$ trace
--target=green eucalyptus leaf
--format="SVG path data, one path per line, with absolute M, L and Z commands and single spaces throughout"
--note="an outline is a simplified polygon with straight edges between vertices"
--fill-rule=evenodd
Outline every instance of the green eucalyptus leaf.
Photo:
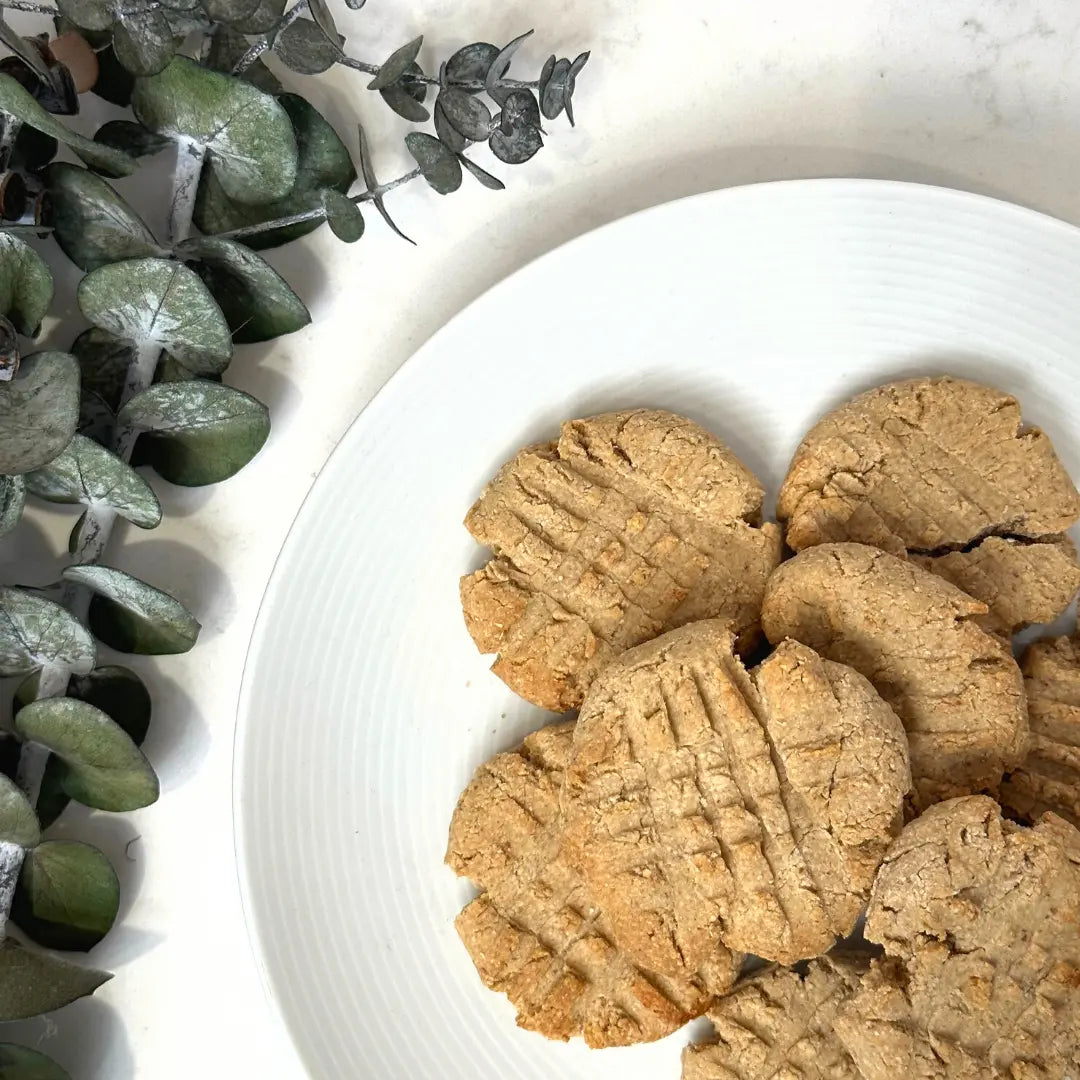
M 0 74 L 0 112 L 8 114 L 65 144 L 87 164 L 94 168 L 116 176 L 130 175 L 137 166 L 134 159 L 118 150 L 99 144 L 72 131 L 47 111 L 22 87 L 10 76 Z
M 201 0 L 203 8 L 212 22 L 236 23 L 250 18 L 259 6 L 259 0 Z
M 41 51 L 14 30 L 0 16 L 0 42 L 12 52 L 44 82 L 48 83 L 53 79 L 53 74 L 44 60 Z
M 87 951 L 100 942 L 115 922 L 120 903 L 120 886 L 115 870 L 102 852 L 89 844 L 66 840 L 46 840 L 29 852 L 24 860 L 11 909 L 11 916 L 16 925 L 34 942 L 46 948 L 69 951 Z
M 445 195 L 460 188 L 462 177 L 461 167 L 455 154 L 436 138 L 425 133 L 412 132 L 405 136 L 406 146 L 420 168 L 422 174 L 431 187 L 439 193 Z
M 145 462 L 170 482 L 185 486 L 198 486 L 219 482 L 233 475 L 251 460 L 266 441 L 270 428 L 268 409 L 254 398 L 235 389 L 203 380 L 155 384 L 126 403 L 120 414 L 121 423 L 146 432 L 139 440 Z
M 469 145 L 469 141 L 452 125 L 444 112 L 439 98 L 437 98 L 434 107 L 434 127 L 439 140 L 450 150 L 455 153 L 462 153 Z
M 277 35 L 274 44 L 274 51 L 285 65 L 299 74 L 318 74 L 331 68 L 342 55 L 340 45 L 327 37 L 322 29 L 312 19 L 296 18 Z
M 398 81 L 380 91 L 384 101 L 399 115 L 413 123 L 422 123 L 427 121 L 430 115 L 424 104 L 428 90 L 428 85 L 414 76 L 422 75 L 422 69 L 413 62 Z
M 504 134 L 509 135 L 522 128 L 540 128 L 540 112 L 536 99 L 528 89 L 514 89 L 506 95 L 499 118 L 499 126 Z
M 210 70 L 186 58 L 177 56 L 161 73 L 137 80 L 131 104 L 137 119 L 152 131 L 203 147 L 227 196 L 241 202 L 256 203 L 285 198 L 296 181 L 298 151 L 289 116 L 276 100 L 245 81 Z
M 196 274 L 181 263 L 155 258 L 140 258 L 102 266 L 88 273 L 79 284 L 77 295 L 79 307 L 90 322 L 119 338 L 166 349 L 183 361 L 227 363 L 232 353 L 231 334 L 221 310 Z
M 235 28 L 243 34 L 262 34 L 271 31 L 277 24 L 285 10 L 287 0 L 260 0 L 254 10 L 245 18 L 235 23 Z
M 352 243 L 360 239 L 364 233 L 365 223 L 359 206 L 346 196 L 332 189 L 326 189 L 323 193 L 323 204 L 328 224 L 336 237 L 346 243 Z
M 566 86 L 563 95 L 564 107 L 571 126 L 575 124 L 572 105 L 572 97 L 576 87 L 576 77 L 589 58 L 591 52 L 587 51 L 578 55 L 572 63 L 567 78 Z
M 93 639 L 79 621 L 59 604 L 24 589 L 0 585 L 0 677 L 24 675 L 52 665 L 64 665 L 80 675 L 93 669 L 96 653 Z
M 113 25 L 112 46 L 119 63 L 135 76 L 152 76 L 163 70 L 175 55 L 177 46 L 172 27 L 165 11 L 159 8 L 149 7 L 123 16 Z
M 97 131 L 94 137 L 95 141 L 122 151 L 136 158 L 156 155 L 171 145 L 171 140 L 149 131 L 140 124 L 125 120 L 113 120 L 105 123 Z
M 136 356 L 135 346 L 130 341 L 123 341 L 97 327 L 91 327 L 77 337 L 71 349 L 79 365 L 81 380 L 78 431 L 103 445 L 111 446 L 115 427 L 115 416 L 123 391 L 128 371 Z
M 505 190 L 503 182 L 463 155 L 459 153 L 459 160 L 461 164 L 477 181 L 490 190 Z
M 50 954 L 28 949 L 11 938 L 6 938 L 0 944 L 0 1021 L 20 1020 L 56 1010 L 82 997 L 90 995 L 113 976 L 108 973 L 71 962 Z
M 98 77 L 91 92 L 112 104 L 126 109 L 130 104 L 134 86 L 135 76 L 121 64 L 111 43 L 97 51 L 99 71 Z
M 379 68 L 378 72 L 368 85 L 367 90 L 382 90 L 397 82 L 407 71 L 416 60 L 423 42 L 423 36 L 421 35 L 394 51 Z
M 64 17 L 75 26 L 84 30 L 99 31 L 109 30 L 115 20 L 115 6 L 112 0 L 58 0 L 57 6 Z
M 370 149 L 365 130 L 362 125 L 358 125 L 359 147 L 359 160 L 361 169 L 367 192 L 375 193 L 379 187 L 370 153 Z M 371 200 L 382 218 L 391 229 L 400 237 L 410 243 L 415 243 L 399 229 L 387 210 L 382 195 L 374 194 Z
M 495 45 L 484 42 L 477 42 L 465 46 L 453 54 L 447 62 L 445 72 L 446 78 L 450 83 L 465 82 L 484 82 L 491 67 L 500 51 Z M 476 89 L 468 92 L 477 93 Z
M 195 268 L 222 310 L 237 343 L 262 342 L 297 331 L 310 322 L 308 309 L 283 278 L 264 260 L 245 246 L 227 239 L 212 237 L 201 237 L 186 241 L 176 249 L 182 257 L 198 260 Z M 334 192 L 339 198 L 346 199 L 341 193 Z
M 0 538 L 13 530 L 20 520 L 25 502 L 25 482 L 22 476 L 0 476 Z
M 491 63 L 485 78 L 485 88 L 488 94 L 501 105 L 512 88 L 503 86 L 501 80 L 506 77 L 513 57 L 524 41 L 534 32 L 530 29 L 514 39 L 501 49 Z
M 195 223 L 203 233 L 212 234 L 224 232 L 286 217 L 322 206 L 322 192 L 329 187 L 345 194 L 357 177 L 348 150 L 330 124 L 305 100 L 297 95 L 285 94 L 279 98 L 293 125 L 299 150 L 299 160 L 295 186 L 286 198 L 258 206 L 243 204 L 231 200 L 218 180 L 214 168 L 205 169 L 202 174 L 194 216 Z M 281 245 L 313 231 L 322 222 L 311 220 L 245 237 L 245 246 L 260 250 Z
M 31 702 L 18 711 L 14 719 L 16 731 L 25 738 L 45 747 L 61 758 L 66 765 L 65 790 L 71 798 L 93 808 L 119 812 L 137 809 L 155 802 L 159 793 L 158 779 L 148 761 L 130 737 L 107 714 L 87 703 L 73 698 L 46 698 Z
M 531 127 L 520 127 L 508 135 L 499 127 L 495 127 L 489 139 L 489 146 L 493 154 L 500 160 L 508 164 L 520 164 L 530 159 L 543 145 L 542 137 L 538 129 Z
M 47 176 L 48 217 L 53 226 L 55 238 L 63 251 L 81 269 L 88 271 L 109 263 L 135 258 L 166 254 L 155 241 L 147 226 L 110 184 L 88 170 L 66 163 L 55 163 L 49 168 Z
M 48 266 L 37 252 L 24 241 L 7 232 L 0 232 L 0 313 L 6 315 L 19 332 L 28 336 L 36 336 L 42 319 L 47 312 L 53 296 L 53 279 Z
M 0 1080 L 70 1080 L 69 1074 L 43 1053 L 20 1045 L 6 1043 L 0 1045 Z
M 77 427 L 79 408 L 79 368 L 73 357 L 61 352 L 39 352 L 23 358 L 14 379 L 0 384 L 0 474 L 17 475 L 42 467 L 59 454 L 69 442 Z
M 315 22 L 327 38 L 336 42 L 340 36 L 331 12 L 325 0 L 309 0 L 308 9 Z
M 200 625 L 182 604 L 171 596 L 120 570 L 100 565 L 74 565 L 63 569 L 63 580 L 86 586 L 95 594 L 90 606 L 89 620 L 91 631 L 104 643 L 122 652 L 157 655 L 187 652 L 197 641 Z
M 491 112 L 481 99 L 454 88 L 450 87 L 439 92 L 438 102 L 446 119 L 462 136 L 471 141 L 486 140 L 491 130 L 492 120 Z
M 82 503 L 89 506 L 110 508 L 123 518 L 144 529 L 155 528 L 161 521 L 161 507 L 153 491 L 143 478 L 117 456 L 86 437 L 76 434 L 67 448 L 43 469 L 27 474 L 26 481 L 28 490 L 39 498 L 58 503 Z
M 0 773 L 0 842 L 18 845 L 24 848 L 32 848 L 40 842 L 40 826 L 32 806 L 23 791 L 8 777 Z
M 558 59 L 552 54 L 545 63 L 538 81 L 538 95 L 541 112 L 549 120 L 555 120 L 565 108 L 565 88 L 571 62 L 567 59 Z

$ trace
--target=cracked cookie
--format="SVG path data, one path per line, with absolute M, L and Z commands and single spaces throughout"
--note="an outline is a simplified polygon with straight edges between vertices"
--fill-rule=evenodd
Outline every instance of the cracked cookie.
M 499 471 L 470 510 L 464 523 L 478 542 L 491 548 L 495 556 L 480 570 L 462 579 L 460 592 L 467 628 L 480 651 L 498 654 L 492 669 L 517 694 L 541 707 L 560 712 L 577 707 L 595 674 L 622 651 L 687 622 L 714 617 L 731 620 L 747 646 L 754 642 L 765 581 L 780 559 L 780 527 L 761 523 L 763 490 L 759 482 L 721 441 L 688 419 L 657 410 L 634 410 L 565 422 L 557 442 L 526 448 Z
M 902 801 L 910 780 L 905 739 L 899 720 L 863 677 L 795 642 L 786 642 L 749 674 L 734 653 L 734 633 L 717 620 L 683 627 L 623 654 L 593 681 L 574 731 L 563 791 L 567 847 L 623 949 L 650 969 L 671 974 L 698 969 L 723 947 L 786 963 L 822 954 L 855 926 L 882 855 L 899 828 Z
M 701 979 L 669 978 L 646 970 L 630 961 L 614 941 L 609 925 L 562 852 L 559 794 L 574 723 L 553 724 L 527 737 L 516 752 L 499 754 L 480 768 L 460 799 L 451 823 L 446 861 L 458 874 L 470 878 L 484 891 L 458 914 L 455 926 L 485 985 L 506 995 L 518 1011 L 518 1025 L 562 1041 L 581 1034 L 591 1047 L 625 1045 L 659 1039 L 705 1011 L 714 990 L 721 993 L 733 984 L 739 962 L 724 950 L 712 958 L 713 987 L 706 989 Z
M 805 973 L 774 966 L 742 979 L 731 993 L 718 1001 L 707 1014 L 714 1027 L 713 1039 L 684 1048 L 682 1080 L 863 1080 L 852 1058 L 833 1032 L 832 1021 L 842 1003 L 857 990 L 870 961 L 868 954 L 836 952 L 810 962 Z
M 987 625 L 1006 633 L 1030 623 L 1051 621 L 1066 608 L 1080 586 L 1080 572 L 1074 547 L 1061 534 L 1080 517 L 1080 496 L 1042 430 L 1023 427 L 1018 401 L 1002 391 L 962 379 L 942 376 L 906 380 L 875 388 L 840 406 L 817 423 L 800 443 L 778 496 L 777 516 L 786 526 L 786 542 L 796 551 L 825 542 L 856 541 L 898 554 L 919 556 L 924 565 L 989 605 Z
M 1031 745 L 1023 764 L 1006 777 L 1001 786 L 1001 804 L 1017 815 L 1030 821 L 1046 811 L 1052 811 L 1076 826 L 1080 826 L 1080 639 L 1074 636 L 1034 642 L 1026 651 L 1021 661 L 1027 698 Z
M 916 810 L 954 795 L 996 790 L 1004 772 L 1017 766 L 1026 752 L 1027 726 L 1023 679 L 1007 645 L 973 621 L 988 609 L 949 583 L 906 560 L 865 545 L 838 542 L 808 548 L 780 566 L 769 581 L 762 612 L 763 627 L 770 642 L 793 638 L 865 675 L 896 712 L 907 731 Z
M 833 1026 L 866 1080 L 988 1080 L 1005 1076 L 1021 1080 L 1062 1080 L 1074 1072 L 1080 1053 L 1080 833 L 1054 814 L 1046 814 L 1030 829 L 1002 819 L 999 806 L 987 797 L 971 796 L 936 805 L 906 827 L 886 857 L 870 898 L 865 936 L 885 947 L 887 959 L 876 962 L 859 990 L 841 1005 Z

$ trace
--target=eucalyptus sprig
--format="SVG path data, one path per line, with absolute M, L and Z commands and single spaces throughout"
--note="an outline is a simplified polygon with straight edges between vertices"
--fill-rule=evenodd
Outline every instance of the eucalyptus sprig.
M 104 561 L 116 520 L 153 530 L 163 517 L 152 474 L 176 485 L 201 486 L 229 479 L 258 453 L 270 431 L 266 406 L 223 381 L 237 345 L 269 341 L 309 323 L 305 303 L 257 251 L 290 242 L 324 224 L 348 244 L 363 237 L 369 207 L 406 240 L 388 211 L 387 196 L 419 178 L 443 196 L 459 189 L 466 173 L 491 191 L 505 185 L 473 155 L 487 153 L 506 166 L 524 164 L 544 146 L 544 122 L 572 116 L 576 81 L 589 56 L 547 58 L 534 80 L 511 77 L 511 65 L 531 31 L 501 47 L 483 41 L 467 44 L 425 68 L 422 37 L 414 37 L 377 63 L 354 55 L 324 0 L 176 0 L 59 0 L 57 8 L 30 0 L 0 1 L 0 140 L 0 537 L 16 528 L 29 499 L 76 507 L 66 563 L 51 582 L 0 585 L 0 677 L 18 678 L 10 724 L 0 731 L 0 1022 L 41 1014 L 95 991 L 110 976 L 42 950 L 89 951 L 110 930 L 119 909 L 120 883 L 106 856 L 89 844 L 44 835 L 72 800 L 105 812 L 131 811 L 157 800 L 159 781 L 141 747 L 151 720 L 151 697 L 135 670 L 101 661 L 99 644 L 122 653 L 160 655 L 187 651 L 198 641 L 199 622 L 176 597 Z M 296 88 L 286 89 L 265 61 L 270 58 L 296 75 L 316 75 L 337 65 L 362 73 L 372 100 L 412 125 L 432 125 L 403 136 L 416 167 L 380 184 L 363 123 L 343 137 Z M 66 347 L 25 351 L 52 305 L 54 280 L 33 239 L 50 239 L 82 272 L 76 298 L 87 327 Z M 172 187 L 159 219 L 147 224 L 110 183 L 162 152 L 173 154 Z M 0 1042 L 0 1075 L 11 1080 L 62 1080 L 65 1072 L 37 1051 Z M 86 91 L 130 111 L 86 138 L 57 117 L 77 112 Z M 49 16 L 52 31 L 24 38 L 2 21 L 3 8 Z M 61 147 L 82 163 L 56 160 Z

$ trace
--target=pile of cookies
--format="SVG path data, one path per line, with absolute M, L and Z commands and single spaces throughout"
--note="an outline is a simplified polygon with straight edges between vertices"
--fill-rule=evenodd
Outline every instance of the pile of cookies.
M 1080 586 L 1080 561 L 1065 532 L 1080 516 L 1080 496 L 1043 432 L 1022 426 L 1018 402 L 998 390 L 948 376 L 897 382 L 860 395 L 823 418 L 803 439 L 777 498 L 779 525 L 762 521 L 763 486 L 720 440 L 683 416 L 642 409 L 566 422 L 557 442 L 525 448 L 498 473 L 466 516 L 467 528 L 494 556 L 460 585 L 466 624 L 480 651 L 497 654 L 492 670 L 523 698 L 554 712 L 580 711 L 482 765 L 454 810 L 446 862 L 480 889 L 455 925 L 485 985 L 508 995 L 524 1028 L 602 1048 L 656 1040 L 707 1013 L 715 1036 L 684 1050 L 685 1080 L 1080 1078 L 1080 639 L 1037 640 L 1016 664 L 1010 635 L 1063 614 Z

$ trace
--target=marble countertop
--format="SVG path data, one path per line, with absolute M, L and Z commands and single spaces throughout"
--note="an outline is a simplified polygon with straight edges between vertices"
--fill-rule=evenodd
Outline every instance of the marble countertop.
M 297 1080 L 303 1076 L 258 979 L 239 904 L 232 834 L 232 748 L 238 690 L 251 627 L 277 552 L 305 494 L 339 437 L 388 376 L 445 321 L 493 283 L 562 241 L 645 206 L 720 187 L 782 178 L 852 176 L 898 179 L 958 187 L 1008 199 L 1080 224 L 1080 8 L 1071 0 L 936 0 L 820 0 L 812 5 L 794 0 L 554 0 L 538 6 L 475 0 L 371 0 L 361 12 L 341 12 L 351 54 L 375 62 L 421 31 L 427 33 L 421 58 L 429 69 L 466 40 L 505 41 L 532 25 L 537 32 L 514 63 L 537 70 L 547 52 L 594 51 L 575 98 L 578 127 L 552 122 L 546 148 L 527 167 L 500 169 L 508 190 L 495 194 L 470 183 L 445 199 L 415 183 L 390 195 L 394 216 L 420 246 L 402 244 L 374 215 L 360 244 L 343 246 L 324 230 L 271 256 L 308 302 L 317 325 L 271 347 L 241 347 L 227 379 L 270 405 L 274 428 L 265 450 L 239 477 L 212 489 L 185 491 L 160 484 L 166 520 L 154 533 L 119 532 L 109 555 L 117 564 L 177 594 L 199 615 L 205 630 L 194 652 L 141 665 L 157 708 L 146 748 L 162 779 L 161 801 L 138 814 L 74 819 L 65 828 L 102 846 L 118 866 L 124 885 L 123 922 L 90 958 L 117 974 L 94 998 L 21 1026 L 19 1037 L 52 1053 L 80 1080 L 188 1080 L 192 1075 Z M 406 129 L 354 73 L 339 68 L 304 88 L 346 135 L 359 117 L 371 136 L 381 176 L 390 178 L 410 167 L 400 139 Z M 71 523 L 67 515 L 45 513 L 0 550 L 5 569 L 42 559 Z M 347 260 L 363 260 L 371 269 L 356 295 L 338 296 L 335 270 Z M 558 297 L 537 297 L 531 331 L 558 339 Z M 334 348 L 323 328 L 329 318 L 351 320 Z M 69 298 L 75 277 L 69 271 L 60 286 Z

